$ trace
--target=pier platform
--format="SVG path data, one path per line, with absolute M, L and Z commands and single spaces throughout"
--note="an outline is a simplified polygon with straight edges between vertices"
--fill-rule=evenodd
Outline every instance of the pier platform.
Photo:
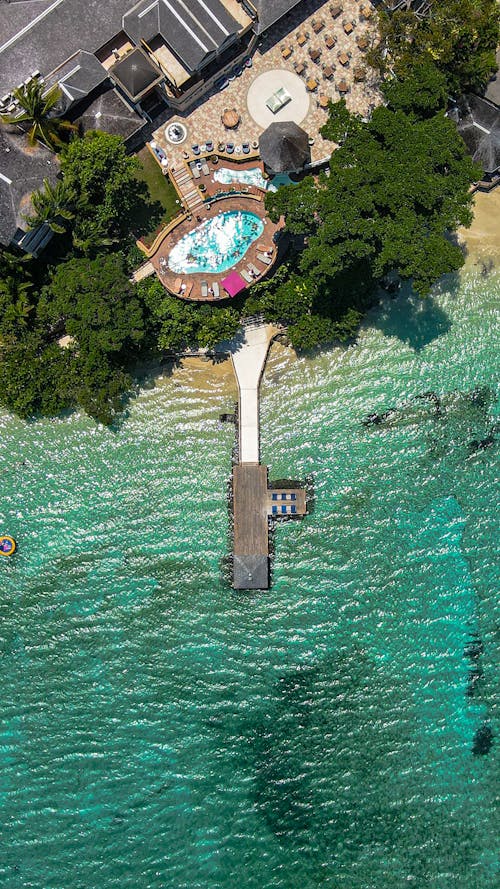
M 269 585 L 269 553 L 267 497 L 267 467 L 256 463 L 246 463 L 235 466 L 233 470 L 234 537 L 233 546 L 233 588 L 238 589 L 266 589 Z

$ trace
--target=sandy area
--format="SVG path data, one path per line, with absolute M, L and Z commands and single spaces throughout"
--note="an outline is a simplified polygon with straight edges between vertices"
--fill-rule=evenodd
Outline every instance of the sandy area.
M 461 243 L 465 245 L 467 253 L 466 264 L 481 264 L 487 261 L 500 262 L 500 186 L 489 193 L 477 192 L 475 197 L 474 214 L 474 220 L 470 229 L 459 229 L 458 232 Z

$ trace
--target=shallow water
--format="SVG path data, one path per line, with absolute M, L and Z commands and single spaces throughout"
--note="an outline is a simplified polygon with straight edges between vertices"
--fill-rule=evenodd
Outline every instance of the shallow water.
M 369 316 L 357 345 L 295 362 L 280 345 L 273 348 L 262 388 L 262 455 L 272 478 L 309 478 L 314 488 L 314 509 L 304 520 L 280 525 L 274 535 L 273 588 L 267 593 L 235 594 L 229 587 L 225 563 L 229 542 L 226 496 L 234 429 L 218 419 L 235 401 L 224 374 L 180 371 L 141 392 L 118 431 L 100 430 L 83 417 L 26 424 L 3 415 L 0 424 L 2 483 L 0 529 L 17 537 L 20 551 L 0 564 L 0 645 L 3 677 L 0 724 L 1 887 L 38 889 L 131 887 L 229 889 L 235 886 L 346 889 L 396 889 L 404 885 L 442 889 L 491 889 L 498 884 L 493 796 L 498 747 L 495 658 L 498 516 L 498 272 L 470 268 L 460 281 L 446 280 L 430 301 L 388 300 Z M 374 413 L 380 421 L 362 425 Z

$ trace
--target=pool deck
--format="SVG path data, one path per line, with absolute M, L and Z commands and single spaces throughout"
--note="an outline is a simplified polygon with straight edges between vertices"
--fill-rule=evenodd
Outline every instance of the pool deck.
M 222 280 L 232 271 L 241 272 L 251 263 L 259 270 L 258 280 L 266 275 L 272 267 L 277 256 L 277 249 L 273 239 L 275 234 L 283 226 L 283 219 L 276 225 L 267 217 L 263 201 L 264 192 L 225 198 L 200 206 L 198 214 L 189 215 L 172 230 L 167 233 L 150 259 L 153 267 L 163 285 L 173 294 L 194 301 L 215 301 L 214 295 L 202 296 L 201 288 L 202 282 L 206 282 L 210 288 L 217 281 L 220 287 L 220 295 L 217 301 L 226 300 L 230 298 L 220 285 Z M 207 220 L 215 217 L 220 213 L 228 211 L 247 211 L 257 215 L 264 221 L 264 230 L 260 237 L 250 245 L 243 258 L 228 270 L 218 273 L 193 273 L 183 274 L 171 271 L 168 267 L 168 257 L 173 247 L 182 237 Z M 257 254 L 263 252 L 263 247 L 271 251 L 269 264 L 262 262 Z M 175 284 L 180 280 L 188 286 L 184 294 L 180 293 Z

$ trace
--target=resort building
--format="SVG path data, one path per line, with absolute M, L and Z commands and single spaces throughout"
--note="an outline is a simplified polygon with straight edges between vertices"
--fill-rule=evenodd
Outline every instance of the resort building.
M 0 0 L 0 113 L 15 114 L 19 109 L 12 91 L 37 77 L 49 86 L 57 82 L 62 90 L 63 101 L 58 113 L 77 123 L 83 131 L 94 127 L 120 135 L 132 146 L 144 140 L 145 129 L 169 109 L 182 112 L 202 100 L 222 76 L 253 51 L 261 34 L 297 4 L 291 0 L 192 0 L 187 4 L 180 0 L 144 0 L 134 5 L 130 0 L 85 0 L 26 0 L 20 5 Z M 10 211 L 3 214 L 0 236 L 0 243 L 23 242 L 24 234 L 20 226 L 20 202 L 25 198 L 27 185 L 33 190 L 41 186 L 44 177 L 35 174 L 39 161 L 30 162 L 34 175 L 20 177 L 15 152 L 3 147 L 1 158 L 2 206 L 10 206 Z

